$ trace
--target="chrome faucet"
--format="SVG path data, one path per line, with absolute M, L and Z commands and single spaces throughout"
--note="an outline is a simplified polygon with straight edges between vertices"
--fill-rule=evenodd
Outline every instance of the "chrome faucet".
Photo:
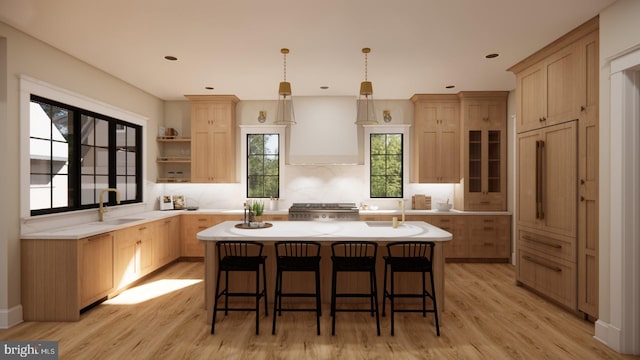
M 99 195 L 99 221 L 102 222 L 103 220 L 104 213 L 108 211 L 107 207 L 104 206 L 103 201 L 103 194 L 106 192 L 115 192 L 116 194 L 116 200 L 117 204 L 120 204 L 120 194 L 118 189 L 114 188 L 106 188 L 102 190 L 101 191 Z

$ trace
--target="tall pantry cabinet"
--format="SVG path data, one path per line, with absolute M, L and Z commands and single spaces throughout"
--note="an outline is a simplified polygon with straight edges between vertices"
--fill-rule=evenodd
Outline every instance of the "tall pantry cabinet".
M 579 311 L 594 318 L 598 316 L 598 96 L 598 18 L 597 16 L 509 69 L 516 74 L 516 128 L 517 134 L 516 165 L 516 217 L 517 281 L 570 309 Z

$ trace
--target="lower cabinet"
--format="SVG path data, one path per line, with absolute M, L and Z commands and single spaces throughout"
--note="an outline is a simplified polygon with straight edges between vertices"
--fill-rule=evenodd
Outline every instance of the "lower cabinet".
M 423 215 L 406 215 L 406 221 L 425 221 L 452 234 L 453 238 L 444 245 L 444 257 L 447 262 L 463 261 L 494 262 L 509 262 L 511 255 L 511 215 L 507 214 L 475 215 L 449 213 L 447 214 L 432 213 Z M 361 221 L 389 221 L 392 216 L 388 215 L 363 215 L 359 216 Z
M 235 220 L 242 221 L 242 215 L 217 215 L 195 214 L 183 214 L 181 217 L 182 224 L 181 249 L 181 257 L 191 257 L 204 258 L 204 244 L 197 239 L 197 233 L 221 222 Z M 277 220 L 268 218 L 270 215 L 265 215 L 265 220 Z
M 21 299 L 23 310 L 23 320 L 28 321 L 77 321 L 80 317 L 80 310 L 96 301 L 106 297 L 112 292 L 114 287 L 113 268 L 113 245 L 114 233 L 110 232 L 81 239 L 25 239 L 21 240 Z
M 79 295 L 80 299 L 80 308 L 83 308 L 107 296 L 113 290 L 114 286 L 113 257 L 113 233 L 107 233 L 83 239 L 78 242 Z

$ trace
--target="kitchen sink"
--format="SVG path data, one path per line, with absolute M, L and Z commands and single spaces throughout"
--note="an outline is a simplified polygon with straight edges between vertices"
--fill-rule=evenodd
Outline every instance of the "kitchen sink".
M 108 225 L 121 225 L 133 222 L 145 220 L 144 218 L 118 218 L 114 219 L 101 222 L 97 222 L 96 224 L 101 225 L 99 224 Z

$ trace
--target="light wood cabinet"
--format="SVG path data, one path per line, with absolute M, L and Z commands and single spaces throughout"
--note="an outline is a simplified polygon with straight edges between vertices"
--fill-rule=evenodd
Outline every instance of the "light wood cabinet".
M 236 181 L 236 105 L 239 99 L 234 96 L 221 95 L 201 96 L 189 95 L 187 97 L 191 104 L 191 182 L 208 183 L 231 183 Z
M 490 262 L 508 262 L 510 258 L 511 242 L 511 215 L 506 214 L 476 215 L 467 215 L 439 214 L 435 213 L 426 215 L 408 215 L 406 220 L 425 221 L 452 234 L 453 238 L 444 244 L 444 255 L 447 262 L 463 262 L 467 261 Z
M 598 36 L 599 18 L 595 17 L 511 68 L 516 75 L 517 132 L 516 213 L 518 259 L 516 280 L 572 309 L 597 317 L 598 279 L 598 100 L 599 59 L 598 54 Z
M 80 317 L 80 310 L 88 305 L 105 297 L 113 290 L 114 284 L 112 267 L 113 261 L 113 233 L 109 232 L 99 235 L 78 240 L 74 239 L 55 240 L 51 239 L 21 239 L 21 300 L 23 311 L 23 317 L 25 321 L 77 321 Z
M 506 108 L 507 92 L 460 92 L 461 102 L 463 137 L 462 141 L 463 147 L 461 156 L 462 160 L 462 179 L 454 188 L 454 208 L 467 211 L 503 211 L 507 209 L 506 188 Z
M 221 222 L 231 220 L 235 220 L 242 221 L 242 215 L 217 215 L 195 214 L 184 214 L 181 219 L 182 223 L 181 254 L 182 257 L 195 257 L 199 258 L 204 257 L 204 244 L 197 239 L 197 233 Z
M 79 249 L 78 254 L 80 308 L 83 308 L 107 296 L 114 289 L 113 266 L 113 239 L 114 237 L 112 233 L 107 233 L 79 240 L 78 245 Z
M 180 257 L 180 217 L 171 217 L 171 218 L 159 220 L 150 225 L 154 233 L 153 240 L 154 243 L 153 248 L 153 257 L 154 269 L 165 265 Z
M 154 247 L 152 235 L 152 223 L 148 223 L 140 225 L 124 228 L 115 232 L 115 241 L 114 272 L 117 286 L 116 289 L 121 289 L 154 270 Z
M 460 122 L 459 109 L 460 103 L 457 95 L 441 94 L 416 94 L 411 99 L 414 103 L 413 155 L 412 181 L 420 183 L 456 183 L 460 181 Z

